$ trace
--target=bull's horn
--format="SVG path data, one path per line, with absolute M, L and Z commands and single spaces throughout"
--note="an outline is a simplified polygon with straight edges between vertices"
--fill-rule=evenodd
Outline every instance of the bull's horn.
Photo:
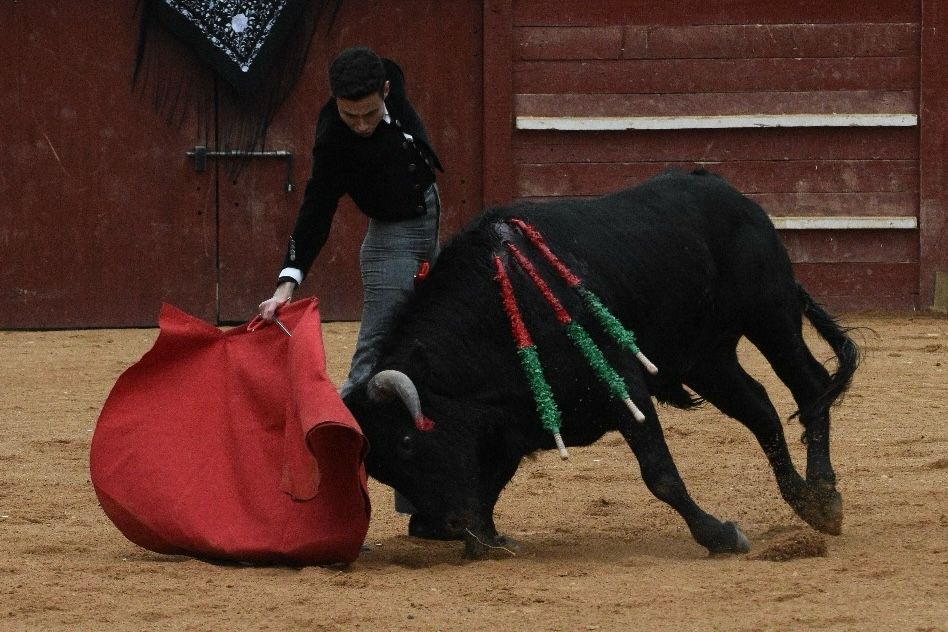
M 408 410 L 414 421 L 417 428 L 422 431 L 431 431 L 435 424 L 423 414 L 421 410 L 420 399 L 415 386 L 410 378 L 402 372 L 395 370 L 382 370 L 369 380 L 367 390 L 369 397 L 376 402 L 389 400 L 396 396 L 400 399 Z

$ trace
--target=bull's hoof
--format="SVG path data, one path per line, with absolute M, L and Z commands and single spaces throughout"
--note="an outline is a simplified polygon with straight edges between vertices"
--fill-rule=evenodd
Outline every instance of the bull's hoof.
M 842 531 L 843 512 L 841 495 L 832 485 L 823 483 L 809 485 L 807 491 L 795 505 L 794 508 L 799 517 L 812 527 L 817 530 L 830 535 L 840 535 Z
M 740 554 L 749 552 L 750 548 L 749 542 L 747 538 L 735 523 L 729 521 L 723 523 L 719 537 L 707 547 L 711 555 Z
M 457 541 L 464 540 L 465 536 L 462 531 L 454 530 L 447 526 L 443 520 L 439 520 L 425 515 L 416 513 L 411 516 L 408 527 L 408 536 L 431 540 L 452 541 Z
M 514 540 L 506 536 L 501 535 L 487 536 L 476 534 L 469 530 L 467 530 L 465 540 L 465 557 L 469 559 L 482 559 L 494 552 L 499 552 L 506 556 L 515 556 L 520 550 L 520 545 Z

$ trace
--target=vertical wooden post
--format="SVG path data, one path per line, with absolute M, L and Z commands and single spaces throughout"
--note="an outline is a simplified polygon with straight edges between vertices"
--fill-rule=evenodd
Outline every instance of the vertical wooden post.
M 485 207 L 509 203 L 513 196 L 513 166 L 512 145 L 513 123 L 513 55 L 512 0 L 483 0 L 483 101 L 484 107 L 483 130 L 483 198 Z
M 920 130 L 920 213 L 919 218 L 920 250 L 919 309 L 933 308 L 936 272 L 948 273 L 948 167 L 948 87 L 948 68 L 944 62 L 948 57 L 948 0 L 922 0 L 921 33 L 921 79 L 919 112 Z

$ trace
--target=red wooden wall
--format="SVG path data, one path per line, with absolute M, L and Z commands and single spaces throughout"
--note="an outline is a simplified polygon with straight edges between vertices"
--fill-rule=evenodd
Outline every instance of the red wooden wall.
M 868 0 L 859 4 L 804 0 L 694 0 L 659 3 L 642 0 L 457 0 L 345 0 L 330 35 L 322 28 L 303 77 L 271 129 L 267 148 L 293 151 L 295 191 L 286 193 L 284 163 L 255 161 L 234 182 L 218 164 L 198 174 L 184 153 L 197 144 L 215 145 L 191 123 L 170 129 L 129 87 L 136 40 L 135 2 L 50 0 L 42 3 L 0 3 L 0 22 L 8 32 L 0 44 L 0 215 L 0 327 L 151 326 L 163 300 L 213 321 L 246 319 L 271 288 L 308 172 L 313 123 L 326 93 L 325 64 L 336 49 L 364 42 L 401 61 L 408 75 L 409 88 L 448 170 L 440 180 L 446 209 L 444 237 L 486 206 L 527 198 L 593 195 L 635 183 L 669 166 L 703 165 L 726 176 L 772 213 L 799 274 L 812 293 L 835 309 L 930 309 L 937 276 L 948 278 L 948 107 L 948 0 Z M 346 202 L 302 292 L 321 297 L 324 317 L 350 319 L 359 315 L 357 250 L 365 219 Z
M 213 145 L 214 139 L 202 136 L 193 121 L 175 128 L 162 124 L 159 116 L 132 92 L 130 84 L 137 34 L 134 3 L 53 1 L 37 3 L 0 2 L 0 149 L 0 328 L 142 325 L 154 323 L 162 300 L 167 298 L 201 316 L 215 317 L 216 247 L 215 185 L 209 178 L 195 173 L 183 152 L 196 144 Z
M 216 138 L 204 136 L 191 118 L 170 127 L 130 85 L 138 35 L 137 0 L 46 0 L 42 2 L 0 2 L 0 143 L 0 328 L 43 328 L 154 325 L 163 301 L 213 322 L 243 321 L 253 316 L 258 303 L 272 292 L 310 168 L 316 114 L 328 96 L 327 65 L 332 56 L 347 45 L 367 44 L 404 66 L 410 96 L 421 113 L 447 172 L 439 178 L 444 203 L 443 234 L 448 236 L 481 210 L 481 31 L 481 0 L 412 0 L 344 0 L 330 31 L 326 19 L 318 27 L 304 73 L 269 129 L 266 149 L 292 152 L 294 191 L 286 191 L 287 164 L 273 159 L 250 161 L 234 179 L 224 163 L 209 161 L 207 171 L 197 172 L 185 152 L 200 144 L 215 150 Z M 297 296 L 318 296 L 325 319 L 358 319 L 362 307 L 357 254 L 367 220 L 345 199 L 336 217 L 329 241 Z M 186 75 L 194 59 L 183 57 L 167 64 L 164 71 Z
M 485 40 L 485 59 L 494 59 L 484 85 L 510 90 L 509 107 L 492 113 L 484 151 L 511 165 L 509 172 L 485 169 L 485 201 L 595 195 L 635 183 L 669 166 L 704 166 L 723 175 L 773 215 L 800 277 L 813 294 L 836 309 L 923 309 L 931 306 L 935 270 L 946 270 L 946 201 L 943 184 L 945 137 L 944 2 L 879 0 L 855 4 L 797 1 L 767 2 L 733 1 L 657 3 L 640 0 L 603 0 L 592 4 L 563 0 L 493 0 L 484 18 L 494 20 L 495 32 Z

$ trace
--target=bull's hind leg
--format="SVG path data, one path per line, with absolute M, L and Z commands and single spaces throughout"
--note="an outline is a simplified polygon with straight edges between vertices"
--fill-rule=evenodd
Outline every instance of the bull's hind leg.
M 739 421 L 751 430 L 765 454 L 773 470 L 781 495 L 802 519 L 815 528 L 828 533 L 839 534 L 842 514 L 840 498 L 827 496 L 823 488 L 803 479 L 793 465 L 779 417 L 763 386 L 745 372 L 739 363 L 734 346 L 727 345 L 692 370 L 686 383 L 698 394 L 725 414 Z
M 828 410 L 815 404 L 828 387 L 830 380 L 827 370 L 813 357 L 799 333 L 791 334 L 792 338 L 779 340 L 771 333 L 766 336 L 748 336 L 751 340 L 766 357 L 777 375 L 790 390 L 800 411 L 800 421 L 804 428 L 807 447 L 807 480 L 832 485 L 837 481 L 831 462 L 829 443 L 829 415 Z
M 796 510 L 809 524 L 822 531 L 835 535 L 840 534 L 842 519 L 842 498 L 835 488 L 836 478 L 830 455 L 830 417 L 827 403 L 820 403 L 831 382 L 831 377 L 825 367 L 816 360 L 803 339 L 800 314 L 783 311 L 769 318 L 767 324 L 758 331 L 748 331 L 748 337 L 768 360 L 775 373 L 791 392 L 800 412 L 800 421 L 803 426 L 807 449 L 806 479 L 808 492 L 802 506 Z
M 637 457 L 644 482 L 650 491 L 659 499 L 671 506 L 683 517 L 694 539 L 712 553 L 743 553 L 749 551 L 749 542 L 733 522 L 723 522 L 702 510 L 689 495 L 668 449 L 654 408 L 649 399 L 636 402 L 647 417 L 641 424 L 625 414 L 618 428 Z

